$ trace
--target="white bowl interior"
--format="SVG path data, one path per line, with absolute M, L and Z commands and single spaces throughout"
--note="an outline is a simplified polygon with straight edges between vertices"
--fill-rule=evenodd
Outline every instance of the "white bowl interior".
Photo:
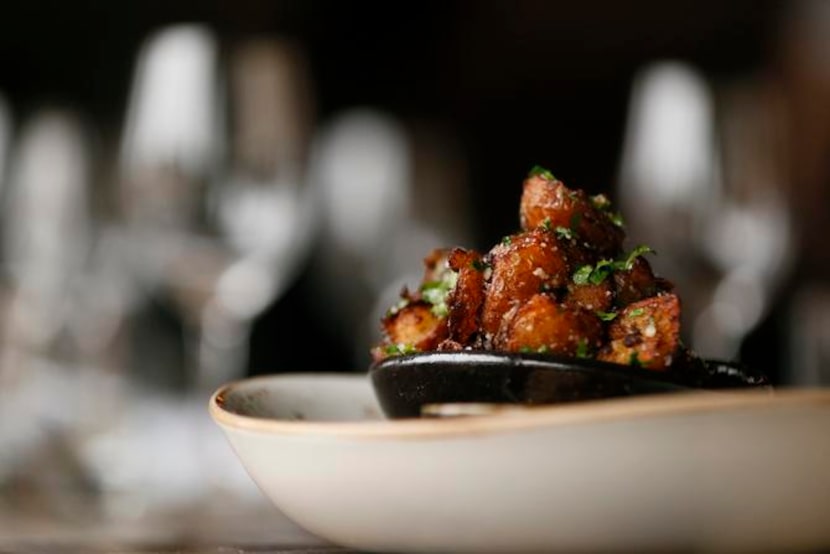
M 279 379 L 269 378 L 250 379 L 231 384 L 222 391 L 220 403 L 223 409 L 234 414 L 261 419 L 292 421 L 316 421 L 320 422 L 382 420 L 382 413 L 366 376 L 335 374 L 282 374 Z

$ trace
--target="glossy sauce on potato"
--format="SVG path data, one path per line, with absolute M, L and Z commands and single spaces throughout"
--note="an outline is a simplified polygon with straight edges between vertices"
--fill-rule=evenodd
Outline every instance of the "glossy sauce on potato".
M 681 303 L 671 282 L 655 274 L 645 255 L 653 252 L 645 246 L 624 250 L 625 232 L 605 195 L 590 196 L 583 191 L 571 189 L 545 169 L 535 167 L 522 183 L 519 211 L 519 231 L 507 237 L 484 253 L 464 248 L 437 248 L 424 257 L 424 273 L 421 285 L 416 292 L 402 291 L 403 307 L 392 311 L 382 321 L 384 340 L 373 349 L 375 359 L 407 351 L 472 349 L 543 353 L 574 357 L 590 357 L 607 362 L 659 371 L 667 370 L 677 358 L 687 359 L 690 353 L 680 342 Z

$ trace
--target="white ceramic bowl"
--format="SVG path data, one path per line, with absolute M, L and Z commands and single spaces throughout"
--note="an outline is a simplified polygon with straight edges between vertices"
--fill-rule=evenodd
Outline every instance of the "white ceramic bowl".
M 210 411 L 254 481 L 283 513 L 311 532 L 330 542 L 364 551 L 429 552 L 532 552 L 590 550 L 799 550 L 830 546 L 830 396 L 827 389 L 675 394 L 503 411 L 489 415 L 443 419 L 383 420 L 366 375 L 282 374 L 235 382 L 219 389 L 210 401 Z

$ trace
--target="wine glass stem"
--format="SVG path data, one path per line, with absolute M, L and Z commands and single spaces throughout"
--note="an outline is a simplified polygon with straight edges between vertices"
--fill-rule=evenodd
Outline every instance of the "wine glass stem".
M 249 324 L 236 318 L 220 315 L 210 304 L 205 310 L 199 326 L 193 333 L 191 346 L 195 365 L 195 382 L 197 391 L 210 393 L 223 384 L 243 377 L 245 372 L 248 359 L 250 328 Z

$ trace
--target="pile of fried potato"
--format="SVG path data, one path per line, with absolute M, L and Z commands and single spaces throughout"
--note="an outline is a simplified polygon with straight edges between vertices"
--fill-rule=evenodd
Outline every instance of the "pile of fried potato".
M 687 354 L 680 341 L 680 301 L 671 282 L 656 276 L 645 256 L 653 253 L 650 248 L 640 245 L 626 252 L 623 247 L 625 234 L 621 217 L 613 211 L 608 197 L 568 188 L 549 171 L 537 165 L 523 181 L 519 213 L 521 229 L 484 253 L 462 248 L 437 248 L 424 258 L 424 276 L 416 292 L 404 287 L 398 303 L 381 318 L 382 341 L 371 350 L 375 362 L 394 355 L 435 350 L 453 351 L 463 349 L 542 353 L 593 359 L 663 371 L 677 358 Z

